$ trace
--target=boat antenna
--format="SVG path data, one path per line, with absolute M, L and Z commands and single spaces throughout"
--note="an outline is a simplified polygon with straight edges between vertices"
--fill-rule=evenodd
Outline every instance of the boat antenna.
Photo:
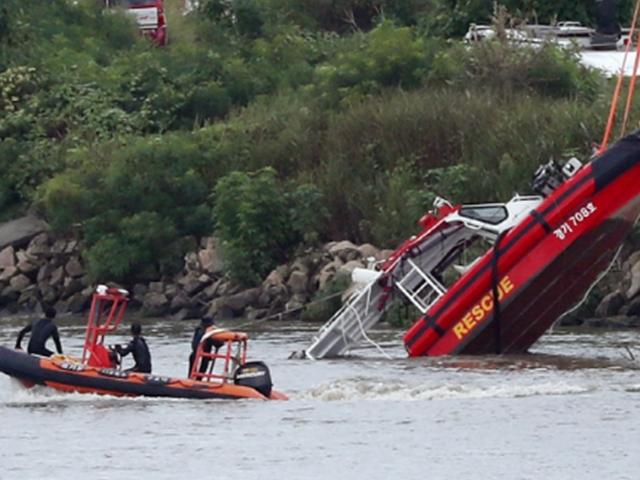
M 611 137 L 620 100 L 621 92 L 625 74 L 627 60 L 635 35 L 640 9 L 640 0 L 636 0 L 633 17 L 622 63 L 614 91 L 604 134 L 602 141 L 597 152 L 598 156 L 605 151 Z M 636 55 L 629 88 L 627 93 L 627 97 L 621 130 L 621 136 L 624 135 L 628 121 L 633 97 L 635 89 L 635 82 L 640 60 L 640 42 L 636 42 Z

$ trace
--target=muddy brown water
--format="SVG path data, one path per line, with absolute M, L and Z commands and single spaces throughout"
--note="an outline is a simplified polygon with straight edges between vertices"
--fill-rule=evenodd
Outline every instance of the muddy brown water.
M 371 346 L 357 350 L 349 358 L 323 361 L 287 360 L 290 351 L 304 349 L 316 327 L 306 324 L 277 323 L 246 330 L 251 334 L 250 357 L 268 362 L 276 387 L 292 397 L 288 402 L 128 399 L 58 393 L 42 388 L 27 391 L 4 375 L 0 375 L 0 479 L 109 479 L 113 478 L 156 479 L 208 478 L 223 479 L 398 479 L 630 479 L 640 479 L 640 364 L 628 359 L 627 346 L 640 357 L 640 331 L 557 331 L 542 338 L 529 355 L 510 357 L 407 359 L 401 346 L 401 331 L 381 329 L 371 334 L 391 360 Z M 143 328 L 152 351 L 155 374 L 184 376 L 193 322 L 146 321 Z M 60 321 L 65 350 L 78 353 L 82 345 L 84 329 L 78 319 Z M 0 344 L 12 346 L 23 319 L 4 319 L 0 326 Z M 112 343 L 126 342 L 127 336 L 113 337 Z

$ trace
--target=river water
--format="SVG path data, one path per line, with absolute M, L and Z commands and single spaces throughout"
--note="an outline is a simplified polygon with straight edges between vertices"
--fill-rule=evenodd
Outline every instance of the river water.
M 289 402 L 128 399 L 57 393 L 42 388 L 27 391 L 4 375 L 0 375 L 0 479 L 180 479 L 184 478 L 247 479 L 279 478 L 288 479 L 559 479 L 637 480 L 640 476 L 640 364 L 629 360 L 626 345 L 640 357 L 640 331 L 596 332 L 559 330 L 542 338 L 530 355 L 515 357 L 405 359 L 398 330 L 379 330 L 372 333 L 385 355 L 373 346 L 355 351 L 351 358 L 316 362 L 286 359 L 291 351 L 305 348 L 316 326 L 277 323 L 251 331 L 250 357 L 269 363 L 276 388 L 290 395 Z M 155 374 L 184 376 L 193 324 L 164 321 L 146 322 L 143 327 L 152 351 Z M 62 320 L 60 330 L 67 353 L 81 350 L 84 329 L 79 321 Z M 5 320 L 0 327 L 0 345 L 12 345 L 21 321 Z M 112 343 L 125 343 L 127 336 L 114 337 Z

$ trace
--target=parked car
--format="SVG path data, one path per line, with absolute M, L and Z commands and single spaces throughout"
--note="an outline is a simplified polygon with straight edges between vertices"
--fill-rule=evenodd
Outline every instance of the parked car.
M 127 13 L 133 16 L 139 28 L 144 35 L 149 37 L 153 42 L 160 46 L 166 45 L 168 40 L 167 29 L 167 24 L 163 0 L 105 0 L 105 4 L 107 8 L 115 8 L 120 7 L 125 9 Z

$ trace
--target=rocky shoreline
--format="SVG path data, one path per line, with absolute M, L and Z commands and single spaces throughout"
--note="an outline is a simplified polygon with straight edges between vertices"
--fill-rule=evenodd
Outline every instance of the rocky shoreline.
M 347 287 L 351 272 L 358 267 L 367 267 L 388 257 L 390 250 L 381 250 L 369 244 L 355 245 L 348 241 L 330 242 L 315 250 L 305 252 L 293 261 L 275 268 L 257 287 L 244 289 L 230 281 L 224 274 L 224 260 L 215 237 L 201 239 L 198 250 L 185 255 L 183 270 L 174 277 L 167 277 L 146 284 L 122 285 L 131 291 L 131 306 L 144 316 L 157 317 L 171 317 L 177 320 L 188 320 L 211 314 L 223 319 L 297 319 L 302 317 L 308 306 L 329 293 L 334 296 Z M 7 224 L 0 227 L 0 315 L 38 312 L 42 302 L 52 305 L 61 313 L 80 313 L 87 309 L 95 286 L 88 276 L 80 254 L 80 243 L 74 239 L 57 238 L 48 231 L 46 224 L 33 218 L 29 228 L 13 229 L 15 234 L 6 238 L 2 231 Z M 618 259 L 617 264 L 598 287 L 601 299 L 592 319 L 571 313 L 560 320 L 560 325 L 617 328 L 640 328 L 640 250 L 623 255 L 625 260 Z M 342 281 L 338 288 L 336 280 L 340 277 Z

